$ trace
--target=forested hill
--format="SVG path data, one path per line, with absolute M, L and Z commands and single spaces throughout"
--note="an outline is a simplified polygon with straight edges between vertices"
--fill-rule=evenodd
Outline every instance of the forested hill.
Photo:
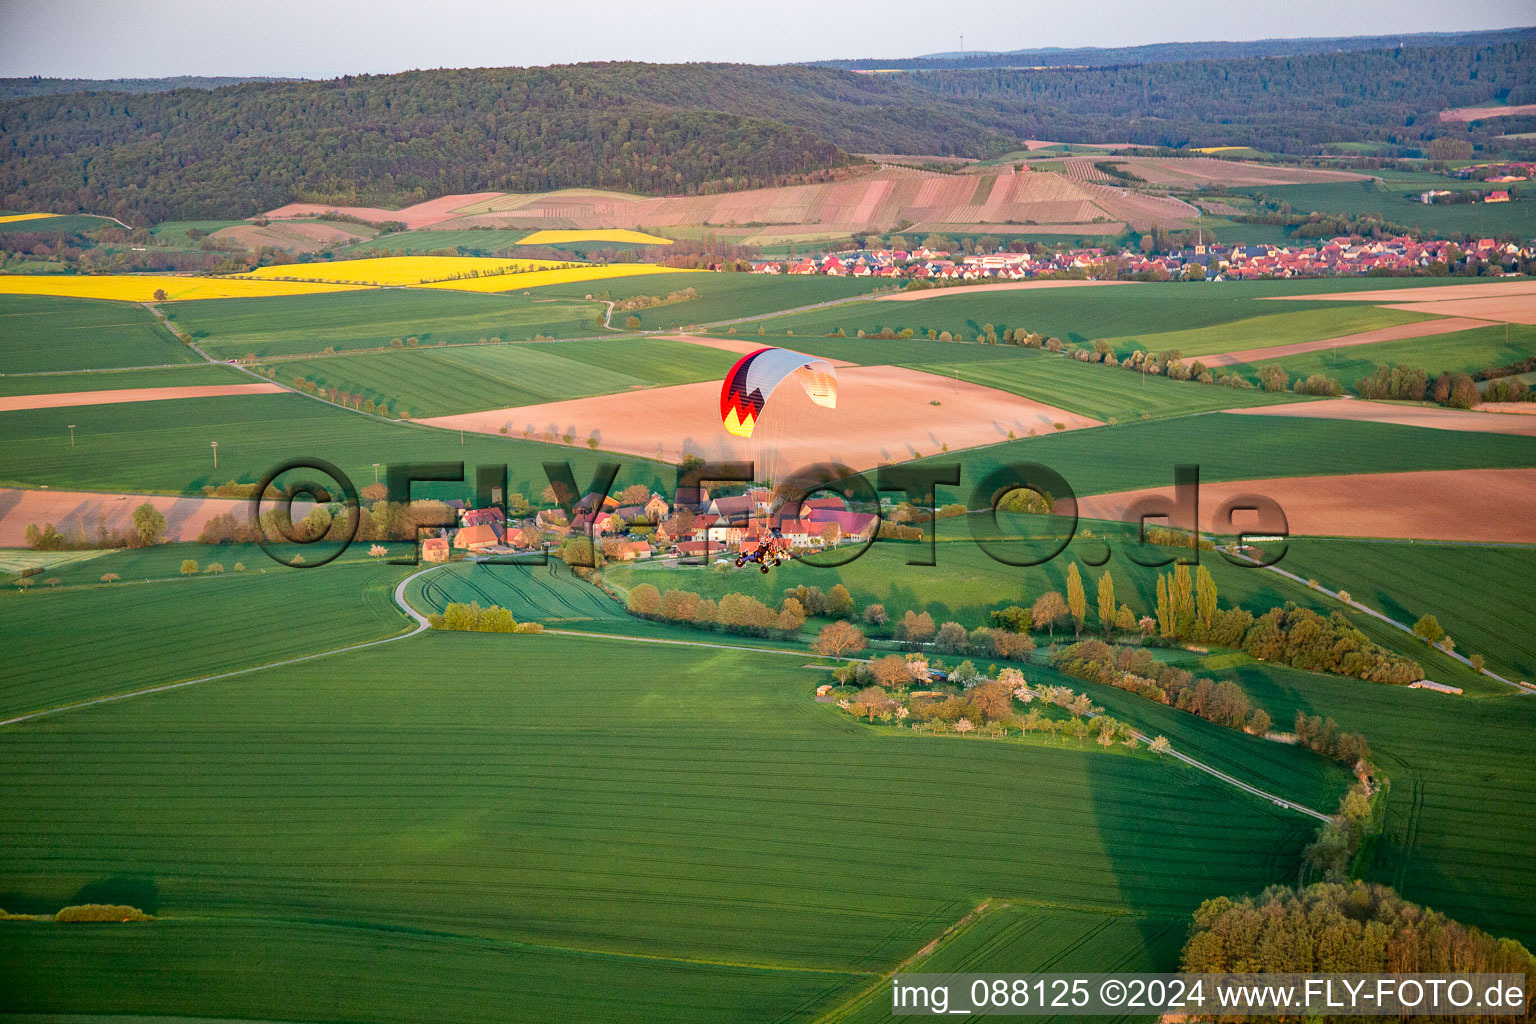
M 1231 41 L 1172 42 L 1126 47 L 1043 48 L 1006 51 L 976 51 L 936 53 L 907 58 L 868 58 L 819 61 L 814 65 L 852 69 L 885 69 L 928 70 L 944 68 L 1039 67 L 1103 67 L 1142 64 L 1324 54 L 1405 47 L 1484 46 L 1531 39 L 1536 29 L 1523 28 L 1453 33 L 1420 33 L 1386 36 L 1346 37 L 1319 37 Z
M 269 82 L 286 80 L 272 77 L 226 77 L 180 76 L 157 78 L 119 79 L 68 79 L 34 76 L 23 78 L 0 78 L 0 99 L 45 95 L 97 91 L 132 93 L 153 93 L 185 88 L 209 89 L 247 82 Z
M 878 76 L 810 66 L 592 64 L 530 69 L 447 70 L 345 78 L 327 82 L 285 81 L 141 94 L 98 92 L 34 96 L 0 101 L 0 209 L 106 213 L 128 221 L 240 217 L 297 199 L 393 207 L 444 194 L 485 190 L 532 191 L 578 186 L 668 195 L 824 179 L 865 152 L 991 157 L 1016 149 L 1024 138 L 1182 146 L 1248 145 L 1280 153 L 1309 153 L 1328 143 L 1368 141 L 1414 146 L 1441 134 L 1487 140 L 1500 129 L 1439 122 L 1434 113 L 1451 106 L 1536 102 L 1536 42 L 1523 41 L 1080 69 L 929 71 Z

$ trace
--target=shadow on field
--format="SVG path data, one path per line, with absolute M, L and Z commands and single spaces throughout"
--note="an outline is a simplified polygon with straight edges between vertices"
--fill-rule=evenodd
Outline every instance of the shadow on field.
M 119 874 L 88 883 L 80 888 L 68 902 L 70 905 L 93 904 L 118 904 L 132 906 L 150 914 L 158 913 L 159 906 L 159 894 L 157 882 L 149 875 Z

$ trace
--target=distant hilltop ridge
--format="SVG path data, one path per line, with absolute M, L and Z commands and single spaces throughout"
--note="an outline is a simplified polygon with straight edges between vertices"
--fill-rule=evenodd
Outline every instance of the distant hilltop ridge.
M 1294 56 L 1410 47 L 1477 46 L 1529 40 L 1536 36 L 1536 26 L 1469 32 L 1432 32 L 1373 36 L 1273 38 L 1242 41 L 1197 41 L 1158 43 L 1127 47 L 1043 47 L 1012 50 L 973 50 L 936 52 L 913 57 L 837 59 L 807 63 L 850 70 L 908 70 L 999 67 L 1022 69 L 1080 67 L 1086 68 L 1206 60 Z

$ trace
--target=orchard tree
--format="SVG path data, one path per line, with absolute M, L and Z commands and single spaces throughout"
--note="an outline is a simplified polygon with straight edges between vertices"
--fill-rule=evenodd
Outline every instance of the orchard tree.
M 151 504 L 146 502 L 135 508 L 131 517 L 133 527 L 141 545 L 148 546 L 160 543 L 166 526 L 166 520 L 163 514 Z
M 1054 626 L 1068 615 L 1068 608 L 1060 593 L 1055 591 L 1048 591 L 1035 600 L 1031 610 L 1031 617 L 1034 628 L 1047 628 L 1052 638 L 1054 637 Z
M 858 628 L 847 622 L 839 621 L 824 625 L 811 647 L 816 653 L 832 657 L 841 657 L 857 653 L 865 648 L 866 642 L 864 635 Z

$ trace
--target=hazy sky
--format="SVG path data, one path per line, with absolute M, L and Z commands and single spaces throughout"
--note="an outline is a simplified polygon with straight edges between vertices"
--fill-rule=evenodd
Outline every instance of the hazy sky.
M 1028 0 L 708 0 L 555 0 L 491 2 L 476 0 L 132 0 L 0 0 L 0 75 L 101 78 L 191 75 L 259 75 L 313 77 L 419 68 L 530 65 L 596 60 L 787 62 L 840 57 L 908 56 L 960 48 L 1003 50 L 1045 46 L 1120 46 L 1154 42 L 1279 37 L 1365 35 L 1510 27 L 1536 23 L 1536 7 L 1528 0 L 1289 0 L 1268 3 L 1170 2 L 1109 0 L 1069 3 Z

